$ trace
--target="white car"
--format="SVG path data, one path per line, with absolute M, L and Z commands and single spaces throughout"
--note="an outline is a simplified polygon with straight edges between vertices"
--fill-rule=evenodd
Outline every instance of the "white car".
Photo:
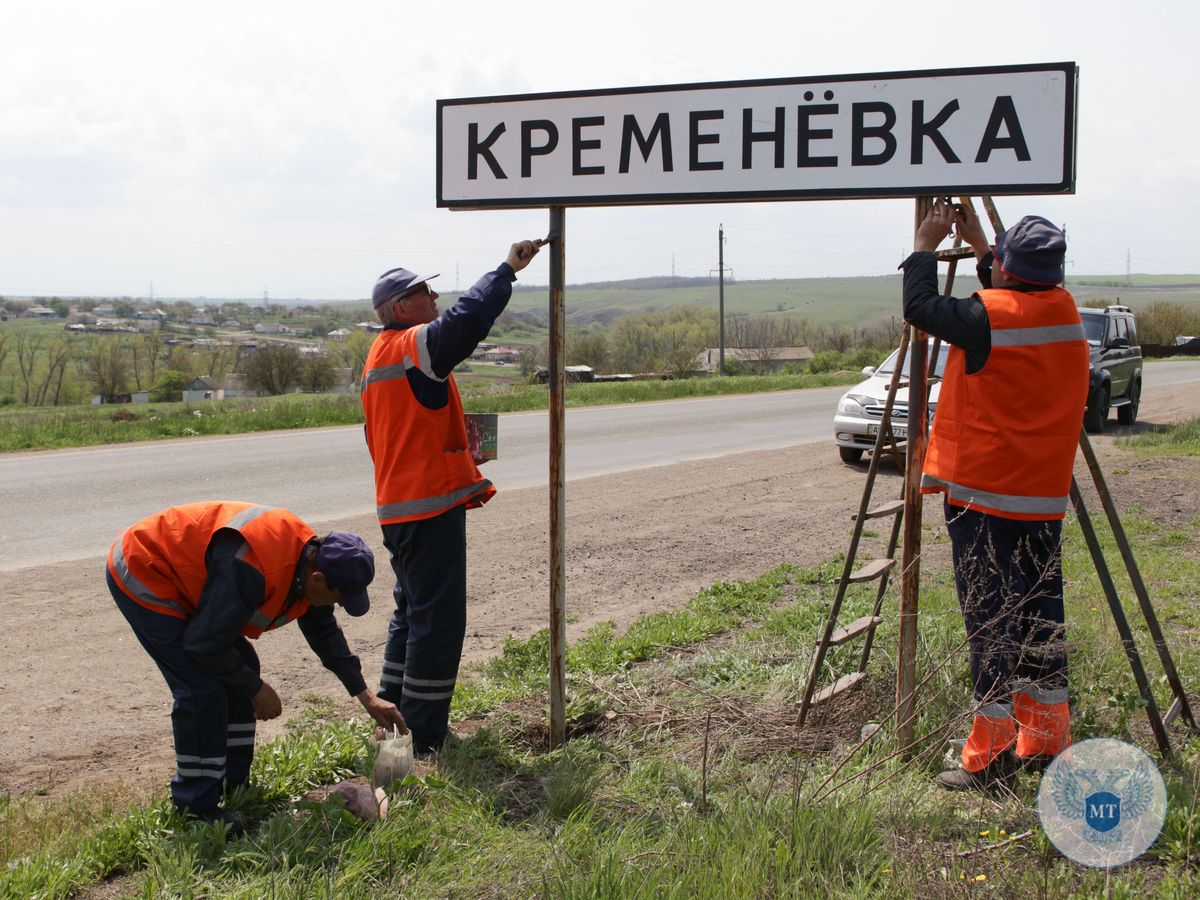
M 866 367 L 861 371 L 866 380 L 847 391 L 839 401 L 834 419 L 834 433 L 841 459 L 847 463 L 855 463 L 861 460 L 863 451 L 873 449 L 883 413 L 898 351 L 896 349 L 878 368 Z M 908 390 L 905 386 L 897 390 L 892 416 L 892 431 L 898 441 L 906 437 Z M 942 342 L 932 380 L 933 385 L 929 397 L 929 416 L 931 420 L 935 410 L 949 346 Z M 907 382 L 911 355 L 906 354 L 901 382 Z M 932 354 L 934 341 L 930 339 L 928 354 Z

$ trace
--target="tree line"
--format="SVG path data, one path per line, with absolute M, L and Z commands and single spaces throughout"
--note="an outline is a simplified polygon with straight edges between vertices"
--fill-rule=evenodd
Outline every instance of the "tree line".
M 374 335 L 358 330 L 341 340 L 329 342 L 319 353 L 301 353 L 297 345 L 278 342 L 261 342 L 254 350 L 240 342 L 228 342 L 211 339 L 189 342 L 172 342 L 160 331 L 125 334 L 77 334 L 53 331 L 38 323 L 16 323 L 0 330 L 0 405 L 58 406 L 87 403 L 94 394 L 110 400 L 138 391 L 148 391 L 153 402 L 178 401 L 185 387 L 201 375 L 221 379 L 234 372 L 244 374 L 248 388 L 276 395 L 298 388 L 310 392 L 326 391 L 336 382 L 336 368 L 349 368 L 357 380 Z

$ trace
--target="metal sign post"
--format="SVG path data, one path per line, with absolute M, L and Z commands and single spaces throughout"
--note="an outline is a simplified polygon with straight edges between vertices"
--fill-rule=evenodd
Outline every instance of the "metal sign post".
M 566 741 L 565 634 L 565 362 L 564 356 L 565 314 L 565 207 L 555 206 L 550 208 L 549 234 L 555 237 L 551 244 L 549 273 L 549 464 L 550 578 L 550 747 L 558 747 Z

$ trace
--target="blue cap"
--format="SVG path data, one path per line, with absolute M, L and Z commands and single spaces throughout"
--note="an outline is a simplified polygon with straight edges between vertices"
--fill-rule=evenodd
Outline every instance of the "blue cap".
M 994 253 L 1003 271 L 1018 280 L 1040 285 L 1057 285 L 1063 281 L 1066 241 L 1063 232 L 1051 222 L 1039 216 L 1026 216 L 998 237 Z
M 336 531 L 329 533 L 321 542 L 317 551 L 317 570 L 324 575 L 329 586 L 340 591 L 341 604 L 348 614 L 355 617 L 365 615 L 369 609 L 367 587 L 374 578 L 375 570 L 373 553 L 361 538 L 351 533 Z
M 402 268 L 395 268 L 386 272 L 378 278 L 374 286 L 372 298 L 373 308 L 377 309 L 386 302 L 433 278 L 438 277 L 438 273 L 426 276 L 420 276 L 409 270 Z

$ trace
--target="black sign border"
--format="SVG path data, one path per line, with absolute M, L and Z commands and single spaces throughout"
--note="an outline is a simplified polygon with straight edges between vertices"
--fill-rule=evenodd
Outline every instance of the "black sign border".
M 1077 135 L 1076 126 L 1078 67 L 1074 62 L 902 71 L 630 87 L 445 99 L 437 100 L 436 143 L 436 206 L 456 210 L 599 206 L 664 205 L 707 203 L 906 198 L 942 194 L 1007 196 L 1037 194 L 1071 194 L 1075 193 Z M 1062 180 L 1054 185 L 1043 183 L 994 185 L 989 183 L 908 186 L 892 189 L 801 189 L 790 191 L 683 192 L 576 196 L 572 195 L 533 197 L 514 199 L 444 199 L 442 177 L 443 129 L 442 112 L 445 107 L 540 100 L 774 86 L 823 85 L 850 82 L 1023 73 L 1030 72 L 1062 72 L 1066 79 L 1066 100 L 1064 114 L 1064 155 Z

